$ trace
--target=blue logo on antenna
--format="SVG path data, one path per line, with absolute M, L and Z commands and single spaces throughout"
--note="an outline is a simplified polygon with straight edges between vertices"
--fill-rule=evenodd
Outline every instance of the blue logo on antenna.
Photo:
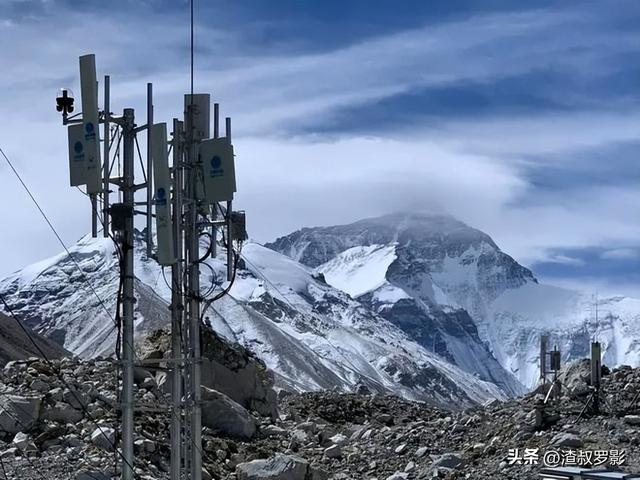
M 89 122 L 85 124 L 85 130 L 86 134 L 92 134 L 94 131 L 94 127 L 93 123 Z
M 166 190 L 161 187 L 157 189 L 156 196 L 156 205 L 166 205 L 167 200 L 166 195 Z
M 213 169 L 219 169 L 222 163 L 222 161 L 220 157 L 216 155 L 211 160 L 211 165 Z
M 77 154 L 81 154 L 83 150 L 83 146 L 82 142 L 78 141 L 74 143 L 74 150 L 76 153 Z

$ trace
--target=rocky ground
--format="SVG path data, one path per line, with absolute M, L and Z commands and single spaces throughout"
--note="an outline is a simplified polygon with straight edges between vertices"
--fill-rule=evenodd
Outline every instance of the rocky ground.
M 563 393 L 557 403 L 543 404 L 547 386 L 525 397 L 457 412 L 440 410 L 396 398 L 362 393 L 352 394 L 330 392 L 278 395 L 278 415 L 270 415 L 264 403 L 255 403 L 262 412 L 246 410 L 240 403 L 251 405 L 249 398 L 235 400 L 213 388 L 203 389 L 203 438 L 205 478 L 248 480 L 273 479 L 301 480 L 340 479 L 375 479 L 382 480 L 444 478 L 534 479 L 541 466 L 543 453 L 548 450 L 625 450 L 626 458 L 625 471 L 640 472 L 640 426 L 639 405 L 629 406 L 640 389 L 640 369 L 617 368 L 603 378 L 602 415 L 589 414 L 577 419 L 590 391 L 588 384 L 588 362 L 580 362 L 563 373 Z M 0 373 L 0 472 L 8 479 L 84 480 L 117 478 L 122 463 L 113 449 L 119 441 L 116 365 L 112 360 L 53 360 L 51 364 L 36 358 L 7 364 Z M 169 437 L 168 396 L 161 372 L 136 371 L 136 479 L 168 479 Z M 539 449 L 538 465 L 509 464 L 509 449 Z M 240 362 L 244 373 L 248 364 Z

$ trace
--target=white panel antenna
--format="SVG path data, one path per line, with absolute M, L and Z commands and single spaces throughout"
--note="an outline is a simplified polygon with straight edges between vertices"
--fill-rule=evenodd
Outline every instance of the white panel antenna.
M 86 182 L 87 188 L 87 193 L 99 193 L 102 189 L 102 176 L 100 156 L 99 126 L 98 109 L 98 98 L 95 59 L 95 55 L 91 54 L 80 57 L 80 71 L 82 112 L 84 135 L 85 165 L 87 172 Z
M 157 247 L 157 259 L 159 264 L 165 266 L 171 266 L 175 261 L 173 235 L 171 215 L 171 202 L 170 198 L 171 184 L 171 180 L 168 162 L 167 135 L 166 123 L 153 124 L 151 132 L 152 140 L 153 178 L 155 187 L 154 198 L 156 221 Z
M 207 140 L 201 143 L 199 147 L 199 158 L 202 166 L 204 183 L 205 197 L 205 201 L 210 204 L 217 202 L 228 201 L 232 201 L 236 190 L 235 165 L 233 147 L 226 137 Z
M 88 175 L 84 136 L 84 126 L 80 124 L 68 125 L 69 168 L 70 176 L 70 186 L 80 186 L 87 185 Z
M 193 94 L 193 110 L 192 114 L 194 130 L 194 140 L 202 140 L 210 138 L 210 94 Z M 185 94 L 184 103 L 185 118 L 187 122 L 185 130 L 188 136 L 191 128 L 189 124 L 190 113 L 189 110 L 191 107 L 191 94 Z

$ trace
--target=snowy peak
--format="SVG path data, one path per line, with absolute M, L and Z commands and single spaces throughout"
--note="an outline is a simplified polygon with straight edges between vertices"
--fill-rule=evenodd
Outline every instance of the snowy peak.
M 441 273 L 448 272 L 452 259 L 470 274 L 476 274 L 491 277 L 485 282 L 483 277 L 477 280 L 483 287 L 494 291 L 501 284 L 507 286 L 518 286 L 527 282 L 536 282 L 533 274 L 499 249 L 489 236 L 447 215 L 403 213 L 362 220 L 348 225 L 325 227 L 305 228 L 265 245 L 310 267 L 318 267 L 332 260 L 338 255 L 351 248 L 395 244 L 397 248 L 397 265 L 390 267 L 389 275 L 399 272 Z
M 465 309 L 470 298 L 481 308 L 485 308 L 485 298 L 494 298 L 506 289 L 534 282 L 533 274 L 501 251 L 486 234 L 471 228 L 449 216 L 420 214 L 402 214 L 363 220 L 349 225 L 303 229 L 273 243 L 270 247 L 298 258 L 322 273 L 327 283 L 345 292 L 392 323 L 424 348 L 480 378 L 497 384 L 510 393 L 517 393 L 520 387 L 514 377 L 504 370 L 486 347 L 473 320 Z
M 588 356 L 589 342 L 598 339 L 604 346 L 604 362 L 613 366 L 621 364 L 640 365 L 640 301 L 622 297 L 600 299 L 600 321 L 595 322 L 593 300 L 589 295 L 552 286 L 539 284 L 532 272 L 501 251 L 489 236 L 449 216 L 405 213 L 369 219 L 342 226 L 306 228 L 279 239 L 268 246 L 323 272 L 328 282 L 350 294 L 400 328 L 415 341 L 464 369 L 501 385 L 505 383 L 494 368 L 484 368 L 494 361 L 528 387 L 535 386 L 537 379 L 540 334 L 545 334 L 562 349 L 564 362 Z M 394 258 L 386 256 L 383 263 L 375 252 L 393 251 Z

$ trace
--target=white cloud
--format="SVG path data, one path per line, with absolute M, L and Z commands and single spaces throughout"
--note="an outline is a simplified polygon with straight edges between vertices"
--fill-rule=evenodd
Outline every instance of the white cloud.
M 565 10 L 479 16 L 462 22 L 425 27 L 360 42 L 331 52 L 282 56 L 246 55 L 242 48 L 242 34 L 200 24 L 197 38 L 207 39 L 205 49 L 215 45 L 215 55 L 196 57 L 196 90 L 212 92 L 234 119 L 234 135 L 238 158 L 238 207 L 247 209 L 250 232 L 262 242 L 306 225 L 339 223 L 403 209 L 442 209 L 491 234 L 507 252 L 528 263 L 548 257 L 551 248 L 631 243 L 640 233 L 638 223 L 628 206 L 640 204 L 637 188 L 596 188 L 551 204 L 534 199 L 525 173 L 529 155 L 563 152 L 638 138 L 640 121 L 638 111 L 604 112 L 597 103 L 588 111 L 450 122 L 433 127 L 398 125 L 398 129 L 367 137 L 350 134 L 291 138 L 291 127 L 332 122 L 338 109 L 374 102 L 413 89 L 471 80 L 484 82 L 553 65 L 580 73 L 613 66 L 600 62 L 605 53 L 622 51 L 640 40 L 634 35 L 597 30 L 597 18 L 587 12 Z M 156 94 L 156 119 L 169 120 L 182 110 L 181 95 L 188 87 L 188 62 L 183 52 L 188 38 L 186 25 L 178 25 L 172 16 L 150 11 L 145 18 L 80 15 L 59 10 L 70 17 L 35 21 L 14 21 L 11 28 L 0 28 L 0 44 L 12 46 L 0 51 L 2 101 L 0 115 L 12 119 L 3 126 L 0 142 L 69 244 L 89 230 L 89 207 L 84 196 L 67 186 L 66 135 L 52 104 L 56 88 L 67 85 L 77 91 L 77 56 L 94 50 L 97 55 L 99 74 L 112 73 L 112 110 L 132 105 L 143 113 L 145 82 L 153 81 Z M 0 240 L 0 275 L 60 249 L 4 164 L 0 161 L 0 218 L 9 225 Z M 557 34 L 582 29 L 583 35 Z M 59 25 L 53 33 L 47 25 Z
M 607 260 L 636 260 L 640 258 L 640 252 L 638 249 L 630 248 L 619 248 L 615 249 L 607 250 L 601 254 L 601 258 Z

